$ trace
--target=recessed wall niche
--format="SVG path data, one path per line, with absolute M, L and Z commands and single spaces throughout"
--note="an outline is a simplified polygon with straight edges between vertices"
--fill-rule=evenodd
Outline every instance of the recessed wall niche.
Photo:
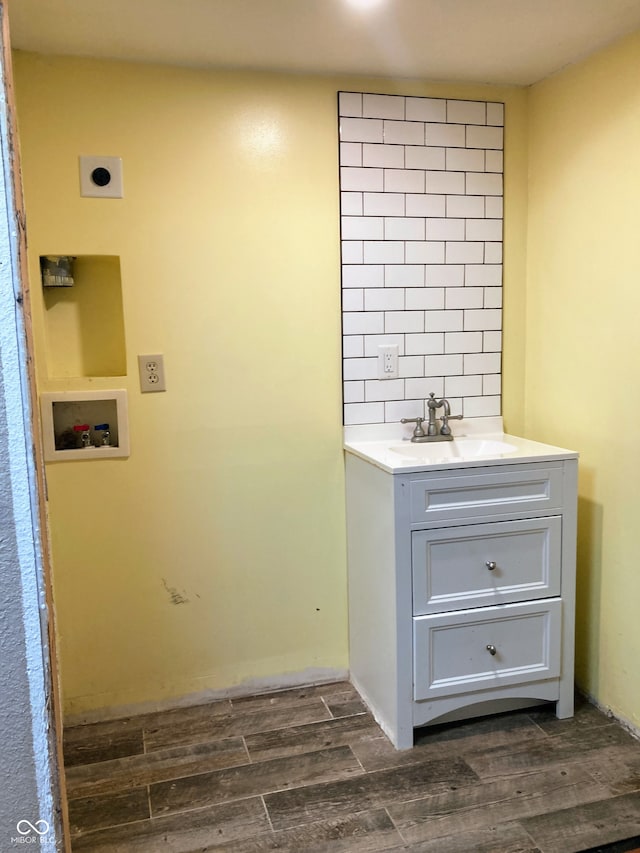
M 63 256 L 69 259 L 70 275 L 57 277 L 46 270 L 47 259 L 59 256 L 41 256 L 41 265 L 44 305 L 47 374 L 50 379 L 126 375 L 126 356 L 120 263 L 118 256 L 94 255 Z M 58 279 L 64 286 L 51 286 Z

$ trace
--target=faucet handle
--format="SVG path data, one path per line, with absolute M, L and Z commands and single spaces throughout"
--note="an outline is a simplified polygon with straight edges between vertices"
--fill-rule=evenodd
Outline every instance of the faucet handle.
M 451 429 L 449 425 L 449 420 L 460 420 L 464 419 L 462 414 L 455 415 L 445 414 L 439 419 L 443 422 L 440 431 L 440 435 L 451 435 Z
M 416 425 L 413 432 L 413 436 L 414 438 L 426 436 L 422 426 L 423 421 L 426 419 L 419 416 L 415 418 L 402 418 L 400 422 L 403 424 L 410 423 L 415 423 Z

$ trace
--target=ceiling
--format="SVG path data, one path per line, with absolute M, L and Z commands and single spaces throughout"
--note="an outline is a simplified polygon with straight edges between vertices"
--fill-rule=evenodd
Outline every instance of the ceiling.
M 255 69 L 291 72 L 410 77 L 430 80 L 530 85 L 640 27 L 640 0 L 9 0 L 12 47 L 48 54 L 60 54 L 205 67 Z

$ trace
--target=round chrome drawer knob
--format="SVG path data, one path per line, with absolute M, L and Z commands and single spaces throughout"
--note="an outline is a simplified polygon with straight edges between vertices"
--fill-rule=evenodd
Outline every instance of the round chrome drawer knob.
M 492 656 L 496 655 L 497 650 L 495 646 L 491 644 L 487 644 L 486 648 Z
M 497 566 L 496 562 L 492 561 L 486 561 L 485 565 L 489 571 L 494 571 L 497 567 Z

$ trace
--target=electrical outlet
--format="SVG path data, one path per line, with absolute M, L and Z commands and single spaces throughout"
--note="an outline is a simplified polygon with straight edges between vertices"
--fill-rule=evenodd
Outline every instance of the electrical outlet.
M 155 354 L 151 355 L 138 355 L 138 361 L 141 393 L 166 391 L 164 364 L 162 354 Z
M 399 372 L 398 358 L 399 356 L 399 346 L 396 344 L 378 345 L 378 379 L 393 379 L 398 378 Z

